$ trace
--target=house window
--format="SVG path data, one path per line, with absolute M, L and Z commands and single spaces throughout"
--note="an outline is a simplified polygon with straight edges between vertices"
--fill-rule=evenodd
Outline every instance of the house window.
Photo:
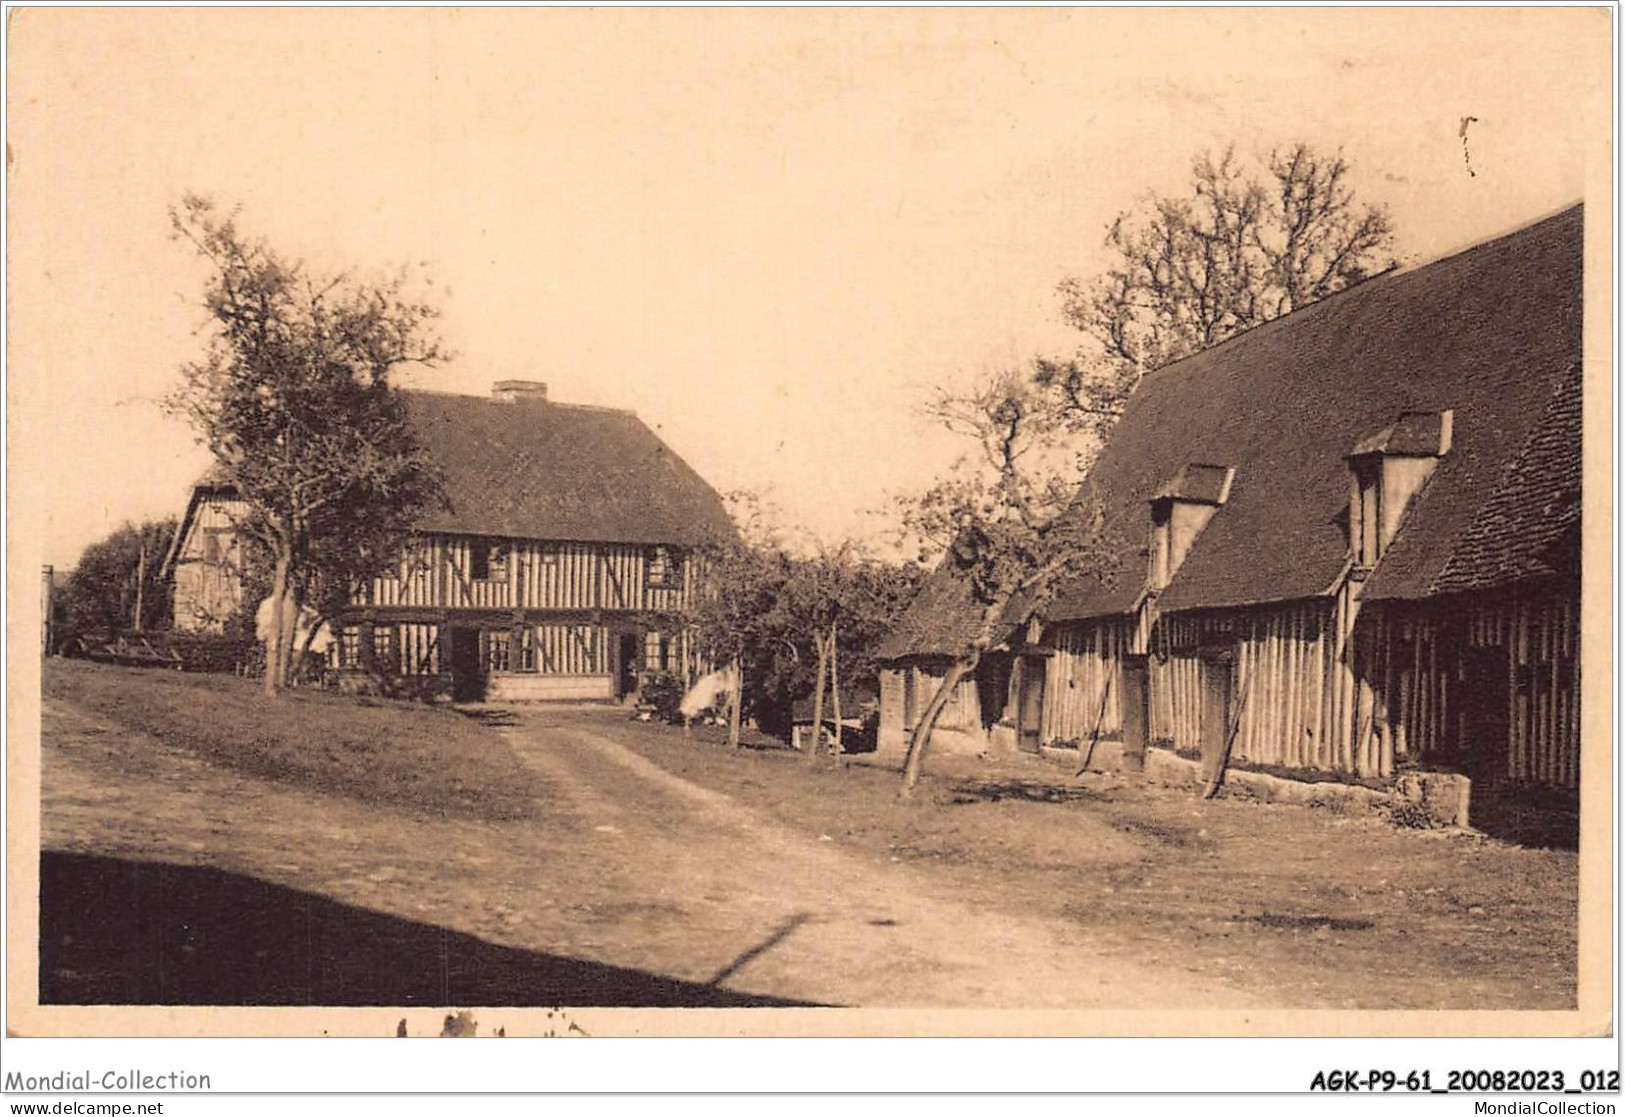
M 517 670 L 522 672 L 533 673 L 537 672 L 537 654 L 535 629 L 531 627 L 524 627 L 516 631 L 516 636 L 518 651 L 517 660 Z
M 340 637 L 337 643 L 338 665 L 340 669 L 355 669 L 360 667 L 361 631 L 358 626 L 347 626 L 341 630 Z
M 400 673 L 398 659 L 398 647 L 395 628 L 381 627 L 373 629 L 373 649 L 374 669 L 382 673 L 392 675 Z
M 673 641 L 669 634 L 651 631 L 645 635 L 644 662 L 645 669 L 653 671 L 669 672 L 673 669 L 672 656 Z
M 650 547 L 646 557 L 646 585 L 651 588 L 681 589 L 683 581 L 683 570 L 682 555 L 675 549 L 663 546 Z
M 506 672 L 511 670 L 512 633 L 505 630 L 489 630 L 485 633 L 486 645 L 485 666 L 487 673 Z
M 471 580 L 503 582 L 507 580 L 507 567 L 508 549 L 503 543 L 485 539 L 473 539 L 469 545 L 469 575 Z

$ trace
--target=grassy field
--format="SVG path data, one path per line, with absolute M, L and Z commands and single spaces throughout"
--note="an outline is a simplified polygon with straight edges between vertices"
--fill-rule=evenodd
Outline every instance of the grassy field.
M 198 675 L 154 669 L 117 667 L 53 658 L 45 663 L 43 692 L 195 754 L 209 762 L 312 791 L 404 806 L 434 814 L 496 821 L 534 817 L 539 788 L 500 736 L 449 710 L 406 702 L 356 698 L 299 689 L 268 700 L 254 681 L 221 675 Z

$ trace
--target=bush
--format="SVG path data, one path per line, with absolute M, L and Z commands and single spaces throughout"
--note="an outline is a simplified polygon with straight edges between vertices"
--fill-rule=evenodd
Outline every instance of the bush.
M 678 723 L 683 719 L 679 708 L 685 693 L 685 688 L 681 680 L 669 672 L 658 671 L 646 674 L 640 688 L 639 699 L 641 706 L 652 707 L 656 718 L 669 723 Z
M 263 672 L 264 654 L 262 645 L 254 637 L 200 632 L 169 633 L 168 644 L 181 658 L 182 669 L 189 672 L 246 675 L 257 676 Z
M 1426 804 L 1408 799 L 1396 799 L 1381 805 L 1389 823 L 1398 828 L 1424 830 L 1437 828 L 1441 825 Z

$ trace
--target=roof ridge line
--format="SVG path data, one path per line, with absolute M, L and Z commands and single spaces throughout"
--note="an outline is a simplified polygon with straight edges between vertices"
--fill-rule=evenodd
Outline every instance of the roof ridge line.
M 513 406 L 484 395 L 440 389 L 401 386 L 395 389 L 400 392 L 413 395 L 433 396 L 492 404 L 494 406 Z M 604 412 L 630 415 L 636 417 L 636 409 L 607 405 L 560 401 L 549 399 L 531 402 L 555 408 Z
M 1583 197 L 1531 220 L 1481 239 L 1464 244 L 1422 261 L 1406 264 L 1396 262 L 1385 269 L 1363 278 L 1308 304 L 1238 331 L 1211 345 L 1200 348 L 1177 359 L 1151 369 L 1141 377 L 1141 381 L 1180 365 L 1195 357 L 1221 349 L 1242 338 L 1274 325 L 1296 318 L 1343 296 L 1381 280 L 1389 280 L 1412 275 L 1509 238 L 1520 235 L 1537 226 L 1584 207 Z

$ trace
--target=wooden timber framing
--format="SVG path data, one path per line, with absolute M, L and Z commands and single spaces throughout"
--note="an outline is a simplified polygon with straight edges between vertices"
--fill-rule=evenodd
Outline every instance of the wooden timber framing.
M 1044 670 L 1040 745 L 1124 740 L 1113 756 L 1158 746 L 1195 758 L 1221 741 L 1232 765 L 1418 786 L 1440 771 L 1456 786 L 1536 790 L 1528 802 L 1567 804 L 1578 786 L 1580 763 L 1580 594 L 1584 356 L 1583 207 L 1577 206 L 1431 263 L 1382 275 L 1149 373 L 1141 379 L 1079 492 L 1079 507 L 1098 517 L 1104 541 L 1089 573 L 1060 588 L 1044 605 L 1042 642 L 1056 649 Z M 919 671 L 923 655 L 962 647 L 977 608 L 947 567 L 929 578 L 880 653 L 888 668 Z M 977 686 L 983 726 L 1012 718 L 996 687 Z
M 1385 779 L 1407 766 L 1471 770 L 1477 779 L 1575 789 L 1579 778 L 1579 615 L 1577 591 L 1557 585 L 1517 586 L 1504 591 L 1410 602 L 1359 602 L 1355 581 L 1329 597 L 1232 610 L 1192 611 L 1158 617 L 1151 629 L 1150 735 L 1153 744 L 1194 756 L 1202 744 L 1202 652 L 1221 645 L 1234 650 L 1233 694 L 1249 696 L 1238 708 L 1231 760 L 1245 764 Z M 1098 722 L 1103 740 L 1120 736 L 1123 714 L 1113 695 L 1135 624 L 1125 617 L 1057 626 L 1047 637 L 1057 652 L 1051 668 L 1064 683 L 1052 687 L 1044 728 L 1047 742 L 1088 739 Z M 1502 708 L 1491 716 L 1479 715 L 1486 702 Z
M 668 670 L 688 677 L 704 670 L 688 621 L 706 545 L 731 538 L 732 526 L 720 496 L 630 411 L 554 403 L 540 383 L 503 381 L 490 399 L 421 391 L 402 391 L 403 406 L 414 435 L 443 473 L 445 500 L 421 519 L 394 568 L 356 588 L 340 617 L 330 665 L 346 676 L 365 676 L 387 686 L 387 679 L 454 680 L 453 693 L 542 698 L 622 698 L 635 693 L 646 670 Z M 196 483 L 165 570 L 176 581 L 177 626 L 218 630 L 244 604 L 234 527 L 246 507 L 218 468 Z

